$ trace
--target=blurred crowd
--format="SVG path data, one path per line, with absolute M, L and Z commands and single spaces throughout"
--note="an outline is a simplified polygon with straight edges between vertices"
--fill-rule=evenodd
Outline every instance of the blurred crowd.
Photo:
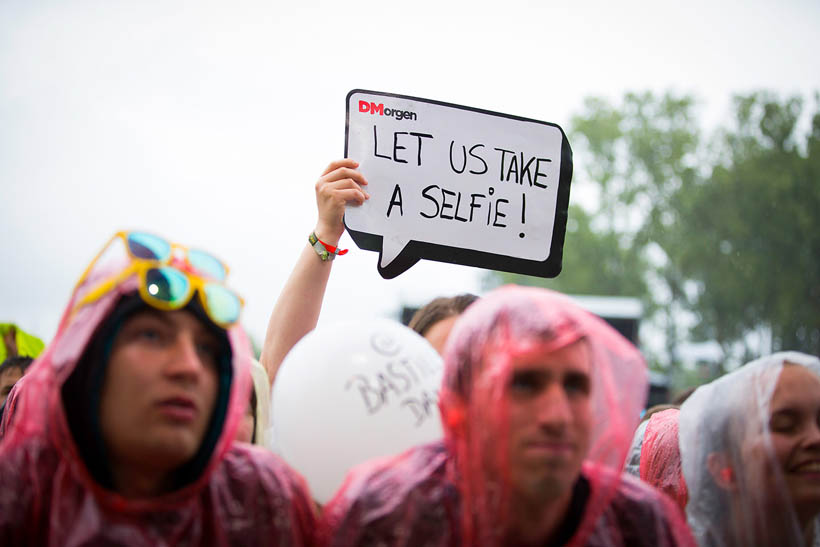
M 350 545 L 441 546 L 540 545 L 643 546 L 820 545 L 820 359 L 793 351 L 764 356 L 663 406 L 646 409 L 648 372 L 642 353 L 610 326 L 563 295 L 544 289 L 507 286 L 478 297 L 467 294 L 435 299 L 415 313 L 406 336 L 424 337 L 444 361 L 437 401 L 441 435 L 392 455 L 359 462 L 327 500 L 317 501 L 297 462 L 277 455 L 274 422 L 297 418 L 272 414 L 271 388 L 289 351 L 316 326 L 334 259 L 347 252 L 338 248 L 345 208 L 368 200 L 367 182 L 353 159 L 332 162 L 315 184 L 318 219 L 272 312 L 260 358 L 256 362 L 240 322 L 244 300 L 228 285 L 228 266 L 207 251 L 175 243 L 151 232 L 117 232 L 90 262 L 68 299 L 55 336 L 47 345 L 12 324 L 0 324 L 0 412 L 0 545 Z M 332 363 L 347 363 L 331 346 L 316 354 Z M 329 462 L 347 449 L 342 445 L 318 455 Z

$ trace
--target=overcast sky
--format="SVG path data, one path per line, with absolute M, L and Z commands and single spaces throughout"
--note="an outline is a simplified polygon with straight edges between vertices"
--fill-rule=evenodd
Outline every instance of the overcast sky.
M 102 243 L 119 228 L 144 229 L 211 250 L 231 264 L 231 283 L 248 301 L 244 322 L 250 333 L 261 342 L 269 312 L 315 220 L 314 182 L 328 162 L 343 155 L 346 93 L 359 87 L 429 98 L 553 122 L 565 127 L 585 96 L 600 95 L 616 99 L 629 90 L 691 92 L 701 99 L 701 114 L 709 124 L 726 119 L 731 93 L 767 88 L 784 94 L 820 91 L 817 53 L 820 49 L 820 3 L 815 1 L 649 2 L 619 1 L 531 2 L 361 1 L 293 2 L 287 7 L 274 2 L 110 2 L 0 0 L 0 257 L 0 321 L 11 321 L 49 340 L 74 282 Z M 401 304 L 420 304 L 436 295 L 479 290 L 481 269 L 421 262 L 394 280 L 382 280 L 376 269 L 377 254 L 356 249 L 336 261 L 321 321 L 394 315 Z M 584 157 L 575 153 L 576 174 L 581 173 Z M 354 245 L 346 235 L 341 246 Z

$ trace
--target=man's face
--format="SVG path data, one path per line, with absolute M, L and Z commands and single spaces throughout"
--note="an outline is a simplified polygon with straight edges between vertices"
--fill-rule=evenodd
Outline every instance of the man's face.
M 514 494 L 533 500 L 550 500 L 568 493 L 579 476 L 582 462 L 588 452 L 592 423 L 591 400 L 591 373 L 587 349 L 583 342 L 579 341 L 553 352 L 528 354 L 514 359 L 511 365 L 511 377 L 506 389 L 509 408 L 509 455 L 511 484 Z
M 0 406 L 4 403 L 14 385 L 23 375 L 22 369 L 18 367 L 9 367 L 0 373 Z
M 217 360 L 220 342 L 195 316 L 185 311 L 162 312 L 157 310 L 145 310 L 129 318 L 116 335 L 106 373 L 100 404 L 100 417 L 103 436 L 116 474 L 118 464 L 132 470 L 146 469 L 162 472 L 170 471 L 189 460 L 197 451 L 201 444 L 215 405 L 218 385 Z

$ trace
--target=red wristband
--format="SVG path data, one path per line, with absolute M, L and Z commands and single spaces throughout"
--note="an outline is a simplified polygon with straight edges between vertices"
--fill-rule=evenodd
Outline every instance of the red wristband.
M 347 249 L 343 250 L 331 245 L 327 244 L 319 239 L 315 232 L 311 232 L 308 239 L 310 244 L 314 249 L 322 261 L 328 261 L 334 259 L 336 255 L 343 255 L 347 253 Z
M 340 256 L 346 254 L 348 251 L 348 249 L 338 249 L 338 247 L 333 246 L 326 243 L 317 237 L 316 238 L 318 242 L 322 244 L 328 252 Z

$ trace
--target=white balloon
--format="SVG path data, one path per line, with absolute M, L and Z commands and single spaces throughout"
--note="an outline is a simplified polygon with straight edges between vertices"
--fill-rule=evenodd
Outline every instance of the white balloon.
M 437 403 L 443 368 L 441 358 L 426 340 L 410 329 L 394 321 L 381 319 L 365 322 L 350 322 L 320 327 L 304 337 L 288 354 L 276 376 L 272 392 L 270 445 L 295 469 L 305 477 L 316 500 L 325 504 L 340 486 L 347 472 L 351 467 L 370 459 L 394 455 L 418 444 L 440 439 L 442 432 Z

